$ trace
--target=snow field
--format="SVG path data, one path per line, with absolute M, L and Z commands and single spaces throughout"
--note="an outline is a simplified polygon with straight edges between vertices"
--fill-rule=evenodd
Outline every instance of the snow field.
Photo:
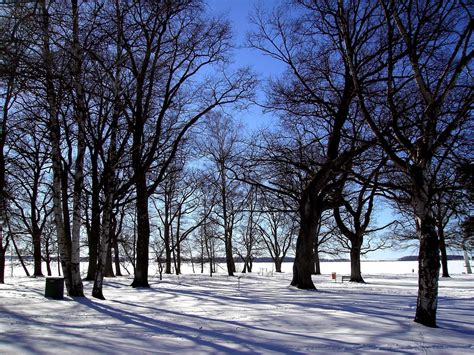
M 205 274 L 164 275 L 163 282 L 153 276 L 150 289 L 131 289 L 131 277 L 108 278 L 104 287 L 105 302 L 90 298 L 92 283 L 85 282 L 86 299 L 66 297 L 61 301 L 44 298 L 44 280 L 17 276 L 13 278 L 6 277 L 6 284 L 0 286 L 0 354 L 57 354 L 190 353 L 194 354 L 245 353 L 326 354 L 332 352 L 339 354 L 384 353 L 474 354 L 474 276 L 455 272 L 456 266 L 452 267 L 452 279 L 440 279 L 438 318 L 440 328 L 432 329 L 421 326 L 412 321 L 416 306 L 417 276 L 408 265 L 379 262 L 372 265 L 373 272 L 364 275 L 367 284 L 355 284 L 331 280 L 331 272 L 345 273 L 343 266 L 324 262 L 322 275 L 313 277 L 319 291 L 303 291 L 288 286 L 291 279 L 291 273 L 274 274 L 270 276 L 257 275 L 261 267 L 271 270 L 271 264 L 255 264 L 254 273 L 228 277 L 221 272 L 211 277 Z M 390 274 L 386 273 L 392 266 L 397 266 Z

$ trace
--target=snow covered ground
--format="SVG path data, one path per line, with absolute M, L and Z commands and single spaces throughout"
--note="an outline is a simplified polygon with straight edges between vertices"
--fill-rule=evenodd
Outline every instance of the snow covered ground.
M 322 354 L 398 353 L 411 354 L 474 354 L 474 276 L 463 274 L 463 262 L 450 262 L 452 278 L 440 280 L 438 319 L 440 328 L 432 329 L 415 324 L 412 320 L 415 312 L 417 288 L 416 262 L 365 262 L 362 267 L 366 284 L 341 283 L 339 276 L 348 273 L 348 263 L 324 263 L 322 267 L 323 275 L 313 277 L 319 291 L 303 291 L 289 287 L 291 272 L 271 275 L 271 264 L 255 264 L 254 273 L 229 278 L 220 272 L 212 277 L 199 274 L 165 275 L 162 282 L 153 276 L 150 289 L 133 289 L 128 286 L 132 280 L 128 277 L 108 279 L 104 289 L 106 302 L 90 298 L 55 300 L 44 298 L 45 280 L 23 277 L 20 272 L 12 278 L 7 271 L 6 284 L 0 286 L 0 354 L 14 354 L 171 353 L 274 353 L 297 354 L 301 353 Z M 85 282 L 86 294 L 90 296 L 92 284 Z M 337 283 L 330 279 L 333 271 L 338 273 Z M 291 263 L 284 270 L 291 270 Z

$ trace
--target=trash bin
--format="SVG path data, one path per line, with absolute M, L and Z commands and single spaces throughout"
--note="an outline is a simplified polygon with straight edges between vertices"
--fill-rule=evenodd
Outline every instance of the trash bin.
M 55 299 L 63 299 L 64 291 L 64 278 L 62 277 L 47 277 L 46 279 L 45 292 L 45 297 L 49 297 Z
M 331 279 L 336 281 L 336 272 L 332 272 L 331 278 L 333 278 Z

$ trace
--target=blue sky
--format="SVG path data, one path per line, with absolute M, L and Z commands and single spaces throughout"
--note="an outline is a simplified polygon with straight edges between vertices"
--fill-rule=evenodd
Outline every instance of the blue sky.
M 231 24 L 236 48 L 234 52 L 234 67 L 251 67 L 260 79 L 260 89 L 263 89 L 266 81 L 271 77 L 276 77 L 282 74 L 285 68 L 284 65 L 272 58 L 264 55 L 260 52 L 254 49 L 247 47 L 246 42 L 247 33 L 253 30 L 254 28 L 249 19 L 251 12 L 253 12 L 256 6 L 262 7 L 266 10 L 271 11 L 274 6 L 278 6 L 281 1 L 243 0 L 208 0 L 206 3 L 207 11 L 212 15 L 225 18 L 229 20 Z M 261 109 L 257 106 L 252 106 L 246 111 L 232 113 L 235 118 L 242 121 L 245 125 L 251 129 L 256 129 L 271 125 L 276 120 L 271 114 L 263 113 Z M 261 101 L 265 98 L 262 90 L 258 90 L 258 100 Z
M 263 100 L 264 96 L 262 91 L 266 80 L 284 75 L 285 66 L 274 59 L 246 46 L 246 37 L 248 32 L 253 30 L 254 28 L 249 19 L 250 13 L 254 11 L 256 7 L 260 7 L 267 11 L 271 12 L 273 8 L 281 4 L 283 1 L 273 0 L 207 0 L 206 5 L 208 13 L 212 15 L 229 19 L 232 26 L 236 47 L 234 55 L 236 67 L 248 66 L 251 67 L 261 80 L 261 85 L 258 95 L 258 100 Z M 251 130 L 276 124 L 277 119 L 270 114 L 264 114 L 258 106 L 254 106 L 245 111 L 232 112 L 233 117 L 243 122 Z M 406 250 L 384 250 L 373 252 L 367 255 L 369 259 L 394 259 L 406 255 L 414 255 L 418 251 L 411 249 Z M 392 220 L 392 212 L 389 206 L 383 204 L 379 204 L 380 207 L 377 214 L 377 220 L 380 225 L 384 225 L 388 223 Z

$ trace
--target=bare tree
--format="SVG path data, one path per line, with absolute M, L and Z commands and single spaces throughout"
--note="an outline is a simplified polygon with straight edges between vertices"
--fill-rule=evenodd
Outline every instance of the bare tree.
M 258 224 L 258 228 L 262 239 L 275 265 L 275 272 L 282 272 L 281 267 L 288 253 L 294 246 L 294 241 L 296 238 L 298 224 L 297 215 L 285 210 L 285 206 L 279 206 L 279 199 L 275 198 L 268 194 L 265 194 L 260 201 L 262 212 L 261 218 Z
M 11 147 L 8 170 L 10 181 L 12 215 L 17 231 L 25 231 L 32 239 L 34 267 L 33 276 L 43 276 L 42 265 L 42 247 L 43 232 L 52 212 L 51 205 L 51 190 L 49 182 L 49 159 L 46 141 L 46 130 L 38 125 L 36 120 L 28 116 L 18 115 L 17 119 L 19 123 L 11 133 Z
M 241 209 L 243 201 L 241 187 L 241 183 L 234 178 L 232 172 L 234 168 L 239 162 L 238 157 L 242 147 L 241 126 L 235 123 L 230 117 L 219 114 L 208 115 L 205 127 L 206 137 L 201 137 L 198 141 L 199 149 L 202 153 L 210 162 L 210 168 L 213 172 L 212 177 L 212 183 L 218 197 L 219 201 L 214 211 L 215 218 L 215 222 L 221 226 L 222 232 L 222 239 L 224 243 L 228 276 L 233 276 L 235 269 L 233 237 L 238 220 L 242 219 Z
M 419 288 L 415 322 L 435 328 L 438 297 L 439 260 L 438 238 L 432 209 L 434 173 L 444 164 L 458 138 L 466 133 L 465 128 L 470 119 L 469 109 L 471 105 L 473 89 L 468 69 L 474 55 L 472 43 L 473 20 L 468 8 L 461 2 L 396 1 L 361 2 L 347 3 L 339 0 L 332 13 L 337 19 L 345 60 L 349 68 L 362 114 L 391 161 L 405 174 L 409 183 L 410 204 L 416 219 L 417 232 L 420 243 L 419 254 Z M 381 100 L 373 100 L 379 93 Z M 359 37 L 362 32 L 366 38 Z
M 132 89 L 126 97 L 126 110 L 129 129 L 132 133 L 131 151 L 132 173 L 130 183 L 135 189 L 138 221 L 137 226 L 137 259 L 133 287 L 148 287 L 148 264 L 150 229 L 148 205 L 149 197 L 165 177 L 169 166 L 173 161 L 183 138 L 187 135 L 190 128 L 203 116 L 219 106 L 236 102 L 249 96 L 254 81 L 247 71 L 240 71 L 234 74 L 223 75 L 214 69 L 224 60 L 229 48 L 230 31 L 228 25 L 219 19 L 204 19 L 202 7 L 194 1 L 187 0 L 178 2 L 117 3 L 120 28 L 119 31 L 125 52 L 124 76 L 128 78 L 127 87 Z
M 311 276 L 314 270 L 313 249 L 315 237 L 319 230 L 319 223 L 323 212 L 334 207 L 337 191 L 342 185 L 341 177 L 345 165 L 349 164 L 352 158 L 368 147 L 365 143 L 359 144 L 356 138 L 361 132 L 357 106 L 354 102 L 354 87 L 349 68 L 339 51 L 340 43 L 334 18 L 314 11 L 301 12 L 293 19 L 285 10 L 281 7 L 268 16 L 258 12 L 253 18 L 258 30 L 249 37 L 251 46 L 276 59 L 286 65 L 287 69 L 284 77 L 271 83 L 268 90 L 266 107 L 280 115 L 283 125 L 279 146 L 280 153 L 274 157 L 280 166 L 287 165 L 282 170 L 294 170 L 293 179 L 298 179 L 301 190 L 296 197 L 298 206 L 300 226 L 296 249 L 292 285 L 302 289 L 315 289 Z
M 246 191 L 242 207 L 243 209 L 243 216 L 239 230 L 239 235 L 237 239 L 238 247 L 235 249 L 238 255 L 245 264 L 241 273 L 252 272 L 253 261 L 258 255 L 261 250 L 261 242 L 259 230 L 259 226 L 261 217 L 261 213 L 259 213 L 259 206 L 258 201 L 260 197 L 257 188 L 250 185 Z
M 364 239 L 371 234 L 382 230 L 393 224 L 393 222 L 381 227 L 371 227 L 375 200 L 379 189 L 379 176 L 386 160 L 382 158 L 379 162 L 376 162 L 376 166 L 371 168 L 369 164 L 361 164 L 357 170 L 361 170 L 361 174 L 362 180 L 352 178 L 347 180 L 345 190 L 341 199 L 342 205 L 334 208 L 334 217 L 337 225 L 343 237 L 342 244 L 350 250 L 351 270 L 351 274 L 350 281 L 364 283 L 361 273 L 361 255 L 382 248 L 383 243 L 369 243 L 363 248 Z

